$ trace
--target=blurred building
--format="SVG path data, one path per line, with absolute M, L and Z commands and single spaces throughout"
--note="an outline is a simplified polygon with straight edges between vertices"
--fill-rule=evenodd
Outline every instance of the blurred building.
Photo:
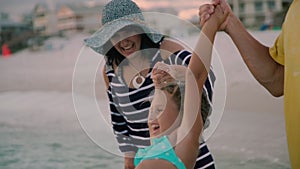
M 38 3 L 40 4 L 36 4 L 32 12 L 33 32 L 42 37 L 47 37 L 57 33 L 56 24 L 55 9 L 53 9 L 49 8 L 47 4 L 43 3 Z
M 259 27 L 267 22 L 274 25 L 275 26 L 280 26 L 282 23 L 283 19 L 285 15 L 284 14 L 292 0 L 227 0 L 236 16 L 238 16 L 242 22 L 243 22 L 246 27 L 254 28 L 258 28 Z
M 157 30 L 165 35 L 171 36 L 173 32 L 171 31 L 175 31 L 174 27 L 178 26 L 179 22 L 178 19 L 174 18 L 172 18 L 178 16 L 178 11 L 175 9 L 171 7 L 155 7 L 157 8 L 152 8 L 145 10 L 146 9 L 142 9 L 142 12 L 144 12 L 144 16 L 146 21 L 149 26 Z
M 58 21 L 57 26 L 58 31 L 63 34 L 69 34 L 73 32 L 81 31 L 88 32 L 94 32 L 101 27 L 101 17 L 102 13 L 103 5 L 98 5 L 88 3 L 90 4 L 83 4 L 79 5 L 73 4 L 69 4 L 61 5 L 58 9 L 56 15 Z
M 0 22 L 0 43 L 1 47 L 6 46 L 11 52 L 14 52 L 23 48 L 27 47 L 27 43 L 29 39 L 33 36 L 33 33 L 30 21 L 21 23 L 10 20 L 9 15 L 5 13 L 1 13 Z M 1 51 L 0 51 L 1 54 L 3 52 Z

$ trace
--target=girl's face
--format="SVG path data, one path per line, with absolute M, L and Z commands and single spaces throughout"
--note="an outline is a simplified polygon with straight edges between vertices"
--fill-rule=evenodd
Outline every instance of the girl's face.
M 155 137 L 164 135 L 170 133 L 164 133 L 169 129 L 171 130 L 169 131 L 173 131 L 174 130 L 169 128 L 175 123 L 174 123 L 179 113 L 178 106 L 173 99 L 171 94 L 166 91 L 156 89 L 151 105 L 148 119 L 148 123 L 150 134 L 151 137 Z M 178 125 L 173 126 L 176 128 L 177 126 Z
M 112 44 L 118 52 L 124 56 L 125 57 L 127 57 L 135 52 L 139 51 L 141 48 L 141 34 L 140 36 L 141 31 L 139 29 L 132 27 L 126 27 L 114 34 L 114 35 L 110 40 Z

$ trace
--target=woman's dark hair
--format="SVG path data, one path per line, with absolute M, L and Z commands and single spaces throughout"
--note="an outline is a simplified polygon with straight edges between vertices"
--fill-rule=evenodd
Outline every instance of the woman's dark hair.
M 104 43 L 104 50 L 107 51 L 105 55 L 106 59 L 106 64 L 110 66 L 116 65 L 117 67 L 125 58 L 125 57 L 117 51 L 111 43 L 109 40 L 105 45 Z M 154 51 L 157 51 L 160 47 L 160 42 L 156 43 L 153 42 L 144 32 L 140 33 L 141 37 L 141 48 L 140 50 L 153 48 L 151 49 L 158 49 Z M 148 58 L 153 54 L 153 53 L 153 51 L 150 55 L 150 53 L 142 56 Z M 136 26 L 135 25 L 134 29 L 140 29 L 140 30 L 142 29 Z

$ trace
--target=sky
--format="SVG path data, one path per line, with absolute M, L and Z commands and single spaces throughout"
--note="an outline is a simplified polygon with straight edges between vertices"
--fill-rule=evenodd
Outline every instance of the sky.
M 132 0 L 135 1 L 141 8 L 148 9 L 159 7 L 172 7 L 178 11 L 179 11 L 179 15 L 183 18 L 188 18 L 196 14 L 200 5 L 205 2 L 209 1 L 211 0 Z M 12 19 L 16 19 L 25 13 L 28 13 L 34 8 L 35 4 L 43 2 L 48 4 L 48 6 L 55 6 L 56 3 L 80 3 L 89 1 L 91 0 L 0 0 L 0 12 L 5 12 L 10 14 L 12 18 Z M 99 3 L 104 3 L 104 4 L 110 1 L 111 0 L 93 0 Z

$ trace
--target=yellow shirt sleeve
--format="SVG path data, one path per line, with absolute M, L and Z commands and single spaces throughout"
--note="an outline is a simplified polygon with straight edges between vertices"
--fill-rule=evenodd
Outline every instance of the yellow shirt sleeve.
M 269 52 L 272 58 L 278 63 L 282 65 L 286 64 L 284 62 L 284 44 L 283 46 L 284 42 L 284 30 L 282 30 L 282 31 L 278 37 L 277 38 L 274 45 L 269 50 Z

